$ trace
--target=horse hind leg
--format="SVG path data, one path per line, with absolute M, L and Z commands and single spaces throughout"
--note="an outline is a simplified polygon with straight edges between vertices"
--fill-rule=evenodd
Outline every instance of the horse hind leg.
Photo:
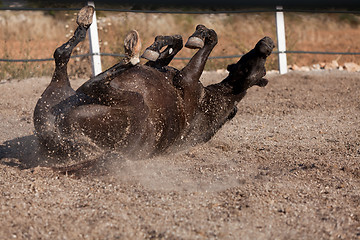
M 71 96 L 75 95 L 75 91 L 71 88 L 67 72 L 67 64 L 70 58 L 73 49 L 78 43 L 85 39 L 87 30 L 91 24 L 94 8 L 90 6 L 87 6 L 80 10 L 77 21 L 78 25 L 73 37 L 66 43 L 56 49 L 54 53 L 55 63 L 55 70 L 51 81 L 49 85 L 45 90 L 36 105 L 34 112 L 34 126 L 38 137 L 41 143 L 49 149 L 52 148 L 56 148 L 59 144 L 60 139 L 56 124 L 56 119 L 59 112 L 57 108 L 58 104 Z
M 56 66 L 55 72 L 58 71 L 62 71 L 65 67 L 65 70 L 70 57 L 73 50 L 79 43 L 85 39 L 87 30 L 90 26 L 92 22 L 92 17 L 94 12 L 94 8 L 91 6 L 86 6 L 80 10 L 78 14 L 77 21 L 78 26 L 74 33 L 73 37 L 71 39 L 55 50 L 54 55 Z
M 71 88 L 67 70 L 67 63 L 69 62 L 71 54 L 73 50 L 79 43 L 85 39 L 87 30 L 90 26 L 92 22 L 92 17 L 95 9 L 91 6 L 86 6 L 80 10 L 77 20 L 78 26 L 74 33 L 74 36 L 68 41 L 61 46 L 56 49 L 54 53 L 55 65 L 55 70 L 51 81 L 49 85 L 41 97 L 46 101 L 48 105 L 54 105 L 74 94 L 76 92 Z

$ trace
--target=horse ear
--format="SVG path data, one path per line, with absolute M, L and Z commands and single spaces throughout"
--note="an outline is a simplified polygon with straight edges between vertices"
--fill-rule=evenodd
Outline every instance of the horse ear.
M 231 64 L 227 66 L 227 71 L 230 72 L 234 72 L 236 69 L 236 64 Z

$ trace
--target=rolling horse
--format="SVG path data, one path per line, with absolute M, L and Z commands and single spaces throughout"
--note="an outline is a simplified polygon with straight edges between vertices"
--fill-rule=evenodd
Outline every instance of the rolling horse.
M 179 70 L 168 65 L 184 45 L 181 35 L 167 36 L 157 36 L 153 44 L 146 49 L 142 56 L 148 60 L 144 65 L 139 63 L 141 44 L 139 34 L 132 30 L 124 39 L 125 56 L 121 61 L 109 69 L 90 79 L 76 90 L 71 87 L 67 71 L 67 65 L 73 50 L 77 44 L 85 39 L 87 30 L 91 24 L 94 8 L 88 5 L 80 10 L 77 20 L 78 27 L 69 41 L 56 49 L 54 53 L 55 69 L 52 79 L 38 101 L 33 116 L 36 135 L 43 148 L 57 154 L 74 154 L 86 149 L 93 149 L 117 151 L 130 158 L 146 158 L 208 141 L 225 123 L 234 117 L 237 112 L 237 103 L 244 98 L 248 89 L 256 85 L 262 87 L 267 84 L 265 65 L 266 58 L 271 54 L 274 44 L 270 37 L 265 37 L 258 41 L 253 49 L 241 57 L 239 61 L 226 67 L 229 73 L 225 79 L 218 83 L 204 87 L 199 80 L 209 55 L 218 41 L 216 32 L 199 24 L 184 46 L 197 50 L 185 67 Z

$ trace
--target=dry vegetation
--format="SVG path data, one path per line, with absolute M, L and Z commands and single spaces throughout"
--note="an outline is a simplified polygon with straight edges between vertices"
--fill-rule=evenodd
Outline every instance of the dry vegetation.
M 275 39 L 274 13 L 254 14 L 213 14 L 209 15 L 163 14 L 121 13 L 98 12 L 98 21 L 101 44 L 101 52 L 112 53 L 123 53 L 122 41 L 124 36 L 130 29 L 138 29 L 143 41 L 143 48 L 151 44 L 156 35 L 180 34 L 186 39 L 193 31 L 195 26 L 200 23 L 216 30 L 219 37 L 219 43 L 212 54 L 212 56 L 236 55 L 244 53 L 253 47 L 257 40 L 266 35 Z M 67 40 L 71 35 L 76 26 L 74 20 L 76 13 L 72 12 L 57 12 L 51 15 L 43 12 L 30 12 L 0 11 L 0 58 L 11 59 L 50 58 L 55 48 Z M 348 14 L 304 14 L 286 13 L 285 18 L 288 50 L 331 51 L 343 51 L 360 52 L 360 16 Z M 0 62 L 0 79 L 22 78 L 51 75 L 53 70 L 53 62 L 17 63 Z M 358 56 L 289 54 L 288 59 L 289 64 L 296 64 L 300 66 L 336 60 L 341 64 L 345 62 L 353 62 L 360 63 Z M 70 73 L 73 77 L 87 77 L 91 74 L 89 58 L 71 60 Z M 224 68 L 236 59 L 228 59 L 224 60 L 212 60 L 208 62 L 207 69 Z M 103 68 L 107 68 L 119 60 L 111 57 L 102 57 Z M 75 50 L 75 54 L 87 53 L 89 48 L 88 42 L 84 42 Z M 275 55 L 268 60 L 268 69 L 277 69 L 277 59 Z M 179 56 L 189 58 L 192 54 L 192 50 L 185 49 L 180 52 Z M 178 67 L 183 66 L 186 61 L 177 60 L 172 64 Z

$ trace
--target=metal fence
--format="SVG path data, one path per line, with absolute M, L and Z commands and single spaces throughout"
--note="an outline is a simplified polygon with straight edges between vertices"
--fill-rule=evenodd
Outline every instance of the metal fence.
M 360 14 L 360 11 L 334 10 L 298 10 L 284 9 L 280 6 L 275 9 L 253 10 L 216 11 L 169 11 L 147 10 L 112 9 L 102 8 L 97 8 L 96 11 L 119 12 L 145 13 L 168 14 L 229 14 L 260 13 L 275 13 L 276 16 L 277 40 L 278 51 L 273 51 L 273 54 L 277 54 L 279 57 L 279 72 L 282 74 L 287 72 L 287 65 L 286 54 L 295 54 L 340 55 L 360 55 L 360 52 L 338 52 L 306 51 L 292 51 L 286 50 L 285 32 L 284 13 L 288 12 L 303 13 L 320 13 L 355 14 Z M 111 53 L 100 53 L 97 36 L 94 37 L 94 34 L 97 35 L 97 28 L 96 24 L 91 25 L 92 30 L 90 28 L 90 53 L 70 56 L 71 58 L 92 57 L 93 73 L 95 75 L 101 72 L 101 63 L 100 56 L 123 57 L 125 56 L 121 54 Z M 77 11 L 81 9 L 77 8 L 16 8 L 2 7 L 0 11 L 8 10 L 15 11 Z M 8 59 L 0 58 L 0 62 L 38 62 L 53 61 L 53 58 L 29 59 Z M 212 56 L 208 59 L 220 59 L 239 58 L 243 55 L 229 55 L 225 56 Z M 174 60 L 189 60 L 191 57 L 175 57 Z M 95 13 L 93 22 L 96 23 L 96 15 Z M 93 2 L 89 2 L 89 4 L 94 4 Z

